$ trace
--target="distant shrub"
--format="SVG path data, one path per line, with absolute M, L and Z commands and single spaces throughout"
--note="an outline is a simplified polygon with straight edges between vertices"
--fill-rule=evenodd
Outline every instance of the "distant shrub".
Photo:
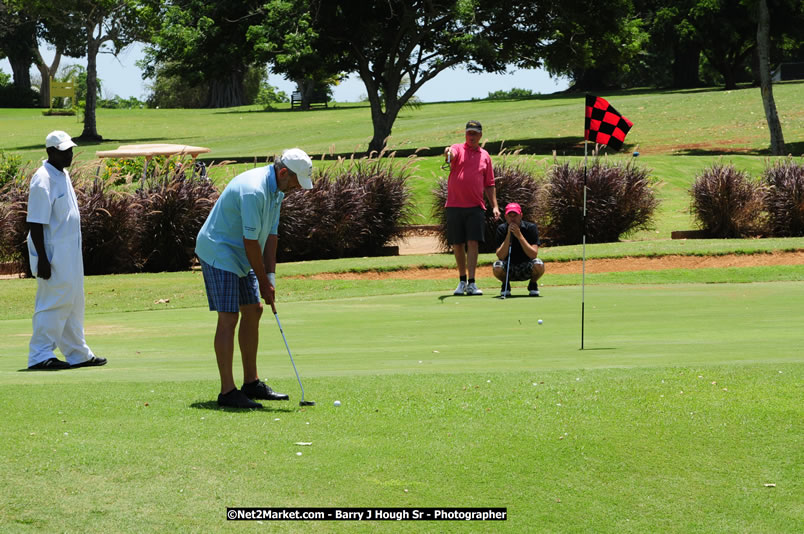
M 171 159 L 163 166 L 152 166 L 144 188 L 135 191 L 136 207 L 136 257 L 141 269 L 146 272 L 178 271 L 189 269 L 193 261 L 196 237 L 207 216 L 219 195 L 211 181 L 199 175 L 193 175 L 190 165 L 184 163 L 176 164 Z
M 138 183 L 142 181 L 144 169 L 146 171 L 146 158 L 142 156 L 131 158 L 104 158 L 101 165 L 100 178 L 105 181 L 111 180 L 116 185 Z M 154 156 L 148 163 L 148 167 L 152 170 L 158 170 L 163 168 L 167 165 L 168 159 L 166 156 Z M 147 175 L 153 176 L 153 172 Z
M 279 227 L 279 241 L 278 260 L 286 261 L 378 255 L 387 242 L 401 235 L 402 228 L 410 219 L 409 201 L 411 193 L 407 181 L 410 174 L 409 163 L 401 164 L 390 158 L 364 159 L 342 160 L 318 172 L 312 190 L 291 192 L 282 203 Z
M 146 102 L 141 101 L 135 97 L 123 98 L 116 95 L 110 99 L 99 99 L 97 103 L 97 108 L 116 109 L 141 109 L 146 107 Z
M 535 95 L 532 90 L 517 88 L 513 88 L 507 91 L 503 90 L 498 90 L 493 92 L 489 92 L 485 100 L 498 100 L 521 99 L 526 99 L 531 98 Z
M 658 204 L 647 169 L 632 162 L 615 164 L 596 158 L 587 170 L 586 227 L 585 234 L 587 243 L 616 242 L 622 237 L 639 230 L 650 228 L 653 216 Z M 547 222 L 545 233 L 550 236 L 551 244 L 559 245 L 581 244 L 584 233 L 583 215 L 584 205 L 584 172 L 583 161 L 573 167 L 569 163 L 557 164 L 549 171 L 543 209 Z
M 287 95 L 284 91 L 280 91 L 275 87 L 266 82 L 261 85 L 255 99 L 255 104 L 259 105 L 265 109 L 272 109 L 273 104 L 290 102 Z
M 19 175 L 23 172 L 24 164 L 23 166 L 21 155 L 10 153 L 6 153 L 0 149 L 0 188 L 14 180 Z
M 38 106 L 39 100 L 39 93 L 32 89 L 21 89 L 14 85 L 0 85 L 0 108 L 34 108 Z
M 779 161 L 766 168 L 763 174 L 762 181 L 766 189 L 764 204 L 767 215 L 767 226 L 771 235 L 779 237 L 793 237 L 804 236 L 804 166 L 789 159 L 783 161 Z
M 747 173 L 737 170 L 734 165 L 726 165 L 716 162 L 696 177 L 691 189 L 691 212 L 704 232 L 709 236 L 715 238 L 734 238 L 758 235 L 762 232 L 763 191 L 759 183 L 751 180 Z
M 495 183 L 495 192 L 501 214 L 500 219 L 495 220 L 493 214 L 493 206 L 486 200 L 484 243 L 479 243 L 479 251 L 483 253 L 488 252 L 494 252 L 496 248 L 495 236 L 497 227 L 504 222 L 504 208 L 508 203 L 515 202 L 519 203 L 523 211 L 523 219 L 539 224 L 541 233 L 541 223 L 545 217 L 539 199 L 544 183 L 543 178 L 537 178 L 532 171 L 527 168 L 522 160 L 516 160 L 507 155 L 494 165 Z M 433 209 L 434 218 L 439 222 L 438 238 L 441 246 L 445 251 L 451 250 L 447 237 L 446 226 L 447 178 L 440 178 L 433 193 L 435 198 Z

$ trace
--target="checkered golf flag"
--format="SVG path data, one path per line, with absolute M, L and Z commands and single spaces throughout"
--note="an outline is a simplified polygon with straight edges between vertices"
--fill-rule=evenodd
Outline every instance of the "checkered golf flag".
M 585 112 L 585 139 L 618 150 L 622 147 L 623 142 L 633 123 L 622 115 L 603 98 L 587 94 Z

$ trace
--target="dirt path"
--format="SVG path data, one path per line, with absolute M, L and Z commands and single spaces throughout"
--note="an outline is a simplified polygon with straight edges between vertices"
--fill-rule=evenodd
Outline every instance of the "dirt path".
M 675 255 L 650 258 L 590 259 L 586 261 L 586 273 L 594 273 L 647 270 L 718 268 L 760 266 L 791 265 L 804 265 L 804 251 L 798 252 L 780 252 L 746 255 L 700 256 L 685 256 Z M 456 278 L 455 269 L 449 268 L 424 269 L 414 268 L 388 272 L 373 271 L 362 273 L 323 273 L 301 278 L 317 280 L 368 280 L 391 279 L 443 279 Z M 571 261 L 567 262 L 546 262 L 546 274 L 580 274 L 582 270 L 582 261 Z M 479 276 L 491 276 L 490 267 L 483 267 Z

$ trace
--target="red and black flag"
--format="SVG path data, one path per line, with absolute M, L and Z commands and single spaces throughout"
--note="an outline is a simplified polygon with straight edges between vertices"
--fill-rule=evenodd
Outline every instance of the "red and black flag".
M 587 94 L 585 112 L 585 139 L 618 150 L 622 147 L 625 138 L 633 124 L 630 120 L 623 116 L 603 98 Z

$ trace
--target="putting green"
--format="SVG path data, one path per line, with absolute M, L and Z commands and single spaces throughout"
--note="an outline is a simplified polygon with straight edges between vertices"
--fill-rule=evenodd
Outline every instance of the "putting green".
M 781 283 L 650 286 L 595 286 L 586 288 L 585 350 L 581 351 L 581 292 L 579 287 L 547 287 L 541 299 L 516 295 L 504 301 L 491 297 L 454 297 L 448 293 L 426 293 L 279 304 L 279 316 L 302 377 L 366 374 L 464 372 L 478 370 L 523 370 L 714 364 L 761 361 L 799 361 L 801 340 L 800 305 L 804 292 L 804 282 Z M 212 345 L 216 316 L 202 308 L 88 315 L 85 324 L 88 341 L 95 352 L 109 358 L 110 364 L 102 369 L 69 373 L 24 373 L 31 319 L 0 321 L 0 334 L 5 341 L 0 349 L 0 384 L 90 381 L 204 380 L 217 377 Z M 294 375 L 274 318 L 268 311 L 262 318 L 260 359 L 261 375 L 283 379 Z

